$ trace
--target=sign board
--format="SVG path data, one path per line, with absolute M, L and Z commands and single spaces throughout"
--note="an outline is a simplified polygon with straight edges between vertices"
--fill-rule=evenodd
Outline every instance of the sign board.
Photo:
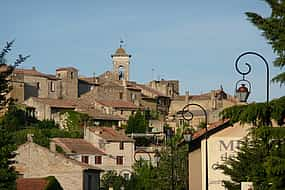
M 208 140 L 208 155 L 209 183 L 209 190 L 224 190 L 225 188 L 223 184 L 223 180 L 230 180 L 230 177 L 223 174 L 222 170 L 217 169 L 218 165 L 222 164 L 228 159 L 235 156 L 239 146 L 240 146 L 240 137 L 213 137 L 209 139 Z
M 251 182 L 241 182 L 241 190 L 253 190 L 253 183 Z

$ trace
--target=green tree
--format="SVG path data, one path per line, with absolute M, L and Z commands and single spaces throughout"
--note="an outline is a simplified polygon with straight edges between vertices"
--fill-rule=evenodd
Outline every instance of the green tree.
M 271 9 L 271 13 L 270 17 L 265 18 L 256 13 L 251 12 L 247 12 L 246 14 L 248 18 L 256 27 L 262 31 L 262 35 L 267 39 L 269 44 L 271 44 L 273 50 L 277 55 L 277 57 L 274 62 L 274 66 L 283 69 L 285 65 L 285 1 L 283 0 L 265 0 L 265 2 L 269 5 Z M 281 84 L 279 85 L 285 84 L 285 72 L 283 71 L 272 79 L 274 82 L 278 82 Z
M 127 134 L 134 133 L 146 133 L 147 128 L 148 126 L 148 122 L 145 118 L 145 116 L 139 109 L 135 114 L 130 116 L 128 122 L 127 121 L 126 132 Z
M 11 132 L 4 125 L 0 124 L 0 190 L 12 190 L 16 188 L 16 182 L 15 184 L 16 177 L 16 173 L 12 164 L 14 163 L 13 158 L 14 160 L 15 155 L 14 151 L 16 150 L 16 146 L 13 140 Z M 24 57 L 21 55 L 17 58 L 13 65 L 7 65 L 5 57 L 10 51 L 14 41 L 11 42 L 8 42 L 0 54 L 0 111 L 6 111 L 6 110 L 11 102 L 11 99 L 6 98 L 11 89 L 9 85 L 9 78 L 15 67 L 17 66 L 27 59 L 28 57 Z
M 170 190 L 172 187 L 172 181 L 176 190 L 182 190 L 187 189 L 187 183 L 188 179 L 187 175 L 188 173 L 187 166 L 187 162 L 188 150 L 186 145 L 181 146 L 180 143 L 182 139 L 182 130 L 178 129 L 176 133 L 172 138 L 168 138 L 166 144 L 165 148 L 160 151 L 160 159 L 156 167 L 152 166 L 147 160 L 141 160 L 134 164 L 134 173 L 132 177 L 130 182 L 128 182 L 130 189 L 146 190 L 150 189 L 155 190 Z M 173 177 L 172 174 L 172 168 L 173 170 Z
M 230 190 L 241 190 L 241 182 L 246 181 L 250 181 L 254 183 L 254 189 L 261 190 L 268 189 L 273 190 L 277 190 L 285 188 L 285 146 L 284 142 L 285 132 L 285 128 L 281 127 L 276 128 L 276 127 L 261 126 L 257 128 L 253 128 L 247 137 L 241 143 L 241 145 L 236 157 L 230 158 L 223 164 L 218 167 L 222 169 L 224 174 L 231 176 L 231 181 L 224 181 L 225 187 Z
M 285 97 L 281 97 L 281 98 L 270 101 L 269 104 L 263 103 L 253 103 L 248 105 L 236 106 L 226 109 L 221 113 L 224 118 L 229 118 L 232 123 L 252 123 L 254 126 L 246 137 L 241 141 L 241 145 L 237 152 L 236 157 L 231 158 L 219 166 L 223 173 L 231 177 L 231 181 L 224 181 L 226 188 L 230 190 L 236 190 L 241 188 L 241 181 L 250 181 L 254 183 L 254 189 L 261 190 L 265 189 L 278 190 L 285 187 L 285 131 L 285 127 L 276 127 L 266 126 L 266 117 L 269 116 L 273 122 L 274 119 L 280 126 L 285 124 Z M 266 112 L 269 108 L 270 112 Z
M 118 175 L 115 171 L 109 171 L 103 175 L 101 181 L 101 186 L 104 190 L 108 190 L 110 188 L 108 187 L 113 187 L 114 190 L 119 190 L 124 186 L 125 188 L 125 180 L 122 176 Z

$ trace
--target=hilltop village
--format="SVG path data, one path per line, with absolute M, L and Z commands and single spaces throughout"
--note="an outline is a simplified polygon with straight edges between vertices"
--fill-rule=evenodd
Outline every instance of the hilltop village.
M 113 171 L 127 179 L 131 178 L 134 163 L 140 159 L 148 160 L 154 165 L 158 164 L 155 156 L 165 147 L 166 127 L 174 133 L 178 130 L 183 130 L 186 126 L 191 127 L 193 131 L 199 131 L 200 123 L 204 121 L 204 115 L 200 109 L 191 109 L 195 117 L 190 121 L 185 120 L 182 115 L 182 110 L 188 103 L 195 103 L 205 107 L 208 118 L 208 124 L 214 128 L 222 126 L 227 121 L 222 121 L 219 114 L 223 109 L 240 103 L 236 98 L 225 92 L 222 87 L 203 94 L 193 95 L 188 92 L 182 95 L 179 92 L 179 80 L 155 80 L 142 84 L 130 80 L 130 56 L 123 47 L 119 47 L 112 56 L 113 70 L 105 72 L 98 76 L 81 77 L 77 68 L 72 67 L 56 68 L 54 75 L 39 71 L 34 67 L 30 69 L 22 69 L 16 68 L 13 72 L 11 78 L 12 90 L 9 95 L 26 112 L 27 116 L 41 121 L 52 120 L 63 130 L 68 130 L 70 112 L 83 114 L 88 118 L 80 127 L 84 133 L 82 138 L 51 138 L 49 144 L 49 148 L 41 146 L 33 142 L 33 134 L 28 134 L 26 142 L 18 147 L 17 163 L 16 168 L 20 175 L 27 179 L 48 176 L 54 176 L 64 189 L 98 189 L 101 175 L 108 171 Z M 147 122 L 147 127 L 145 131 L 137 131 L 135 125 L 130 131 L 126 132 L 129 118 L 135 116 L 137 112 L 141 112 Z M 150 140 L 146 145 L 138 143 L 141 137 Z

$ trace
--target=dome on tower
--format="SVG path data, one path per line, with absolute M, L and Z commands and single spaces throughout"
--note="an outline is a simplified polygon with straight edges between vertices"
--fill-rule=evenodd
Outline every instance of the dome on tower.
M 120 47 L 116 50 L 115 54 L 114 54 L 110 57 L 117 56 L 126 56 L 131 57 L 131 55 L 128 55 L 125 50 L 124 48 Z
M 120 48 L 117 49 L 115 54 L 122 55 L 126 55 L 126 53 L 125 49 L 120 47 Z

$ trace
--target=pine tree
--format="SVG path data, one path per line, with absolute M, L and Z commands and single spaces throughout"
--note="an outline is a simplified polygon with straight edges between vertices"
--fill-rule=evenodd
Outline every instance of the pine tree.
M 247 105 L 236 106 L 225 109 L 221 114 L 223 118 L 229 118 L 232 123 L 250 123 L 255 126 L 247 136 L 241 141 L 241 145 L 237 153 L 236 157 L 231 158 L 219 166 L 223 173 L 231 177 L 231 181 L 224 181 L 225 187 L 230 190 L 239 190 L 241 187 L 241 182 L 246 181 L 250 181 L 254 183 L 254 189 L 260 190 L 267 189 L 275 190 L 284 189 L 285 185 L 285 127 L 277 127 L 265 126 L 266 122 L 267 113 L 271 119 L 276 121 L 279 126 L 285 125 L 285 96 L 271 101 L 268 103 L 254 103 Z M 269 108 L 271 112 L 266 112 Z
M 265 0 L 265 2 L 269 5 L 271 9 L 271 13 L 270 17 L 266 18 L 263 17 L 258 14 L 250 12 L 247 12 L 246 14 L 248 18 L 256 27 L 262 31 L 262 35 L 267 39 L 269 44 L 271 44 L 273 50 L 277 55 L 277 57 L 274 62 L 274 66 L 283 69 L 285 65 L 285 1 L 283 0 Z M 274 82 L 278 82 L 281 84 L 279 85 L 285 84 L 285 72 L 282 72 L 276 76 L 272 79 Z
M 255 190 L 262 190 L 266 189 L 277 190 L 281 189 L 285 187 L 285 146 L 284 142 L 285 132 L 285 128 L 281 127 L 277 128 L 273 127 L 263 126 L 258 128 L 253 128 L 248 136 L 241 143 L 240 149 L 237 153 L 237 156 L 229 159 L 223 164 L 218 167 L 223 171 L 223 173 L 231 177 L 231 181 L 224 181 L 225 187 L 230 190 L 241 190 L 241 182 L 246 181 L 253 182 Z
M 16 182 L 15 184 L 16 177 L 16 173 L 12 164 L 14 163 L 13 158 L 14 160 L 15 154 L 16 146 L 13 140 L 11 132 L 7 128 L 0 124 L 0 190 L 11 190 L 16 189 Z M 6 98 L 11 89 L 9 83 L 9 76 L 13 73 L 14 68 L 26 60 L 29 56 L 24 57 L 21 55 L 17 58 L 13 65 L 7 65 L 5 57 L 9 52 L 14 42 L 15 41 L 10 41 L 12 42 L 8 42 L 0 54 L 0 109 L 4 110 L 8 107 L 12 100 Z

